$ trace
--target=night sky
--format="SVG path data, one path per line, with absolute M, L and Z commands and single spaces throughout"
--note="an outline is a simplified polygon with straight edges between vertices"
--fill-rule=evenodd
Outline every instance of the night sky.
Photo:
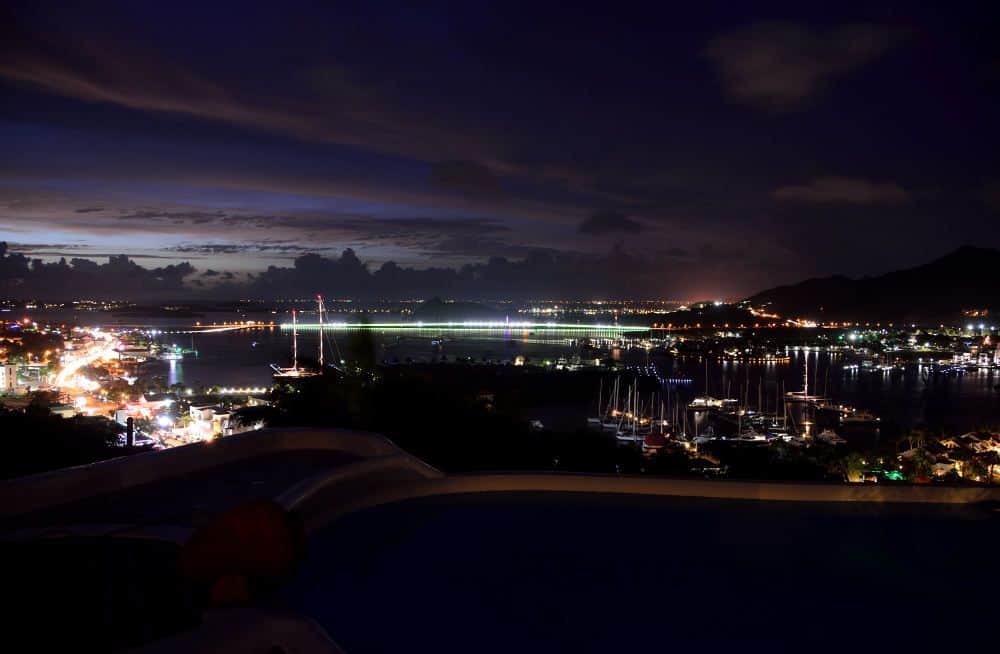
M 115 292 L 108 279 L 125 276 L 161 291 L 278 294 L 315 285 L 315 276 L 339 276 L 331 290 L 409 293 L 635 295 L 673 298 L 734 297 L 819 274 L 871 274 L 927 261 L 965 243 L 1000 247 L 1000 92 L 999 26 L 988 3 L 918 7 L 916 3 L 741 3 L 481 3 L 468 0 L 454 3 L 155 3 L 5 3 L 0 15 L 0 240 L 9 243 L 0 271 L 10 289 L 74 288 L 70 280 L 88 271 L 96 295 Z M 25 271 L 23 256 L 66 265 Z M 114 254 L 127 254 L 135 264 L 104 264 Z

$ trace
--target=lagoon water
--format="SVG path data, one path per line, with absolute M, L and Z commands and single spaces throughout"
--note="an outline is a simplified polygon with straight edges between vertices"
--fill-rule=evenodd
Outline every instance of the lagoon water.
M 950 376 L 934 374 L 929 367 L 914 366 L 887 372 L 852 368 L 839 354 L 793 351 L 789 362 L 749 363 L 709 361 L 707 386 L 703 359 L 677 358 L 644 349 L 612 350 L 610 339 L 617 334 L 609 329 L 573 330 L 498 327 L 489 329 L 428 328 L 418 329 L 371 328 L 368 344 L 376 361 L 392 362 L 453 360 L 459 357 L 510 363 L 520 356 L 534 362 L 580 354 L 579 339 L 587 338 L 598 349 L 583 351 L 583 357 L 609 356 L 626 365 L 654 365 L 662 378 L 689 378 L 691 382 L 677 387 L 677 395 L 683 402 L 706 392 L 717 397 L 736 397 L 745 392 L 752 406 L 756 406 L 759 388 L 770 411 L 779 392 L 802 390 L 803 368 L 808 357 L 811 392 L 823 394 L 841 403 L 870 410 L 882 417 L 882 431 L 895 432 L 920 424 L 934 430 L 966 430 L 1000 424 L 1000 370 L 977 370 Z M 159 338 L 165 344 L 196 348 L 200 356 L 172 362 L 157 362 L 144 367 L 143 375 L 163 375 L 169 384 L 181 383 L 192 386 L 267 386 L 272 382 L 270 364 L 289 365 L 291 361 L 291 330 L 274 328 L 194 334 L 185 333 L 197 319 L 204 325 L 250 319 L 281 321 L 280 315 L 248 316 L 221 312 L 197 317 L 111 317 L 108 313 L 64 312 L 48 315 L 39 311 L 35 320 L 106 326 L 131 326 L 165 331 Z M 359 331 L 327 331 L 327 358 L 336 359 L 356 345 Z M 318 348 L 318 331 L 305 328 L 298 333 L 300 360 L 314 359 Z M 581 422 L 596 405 L 598 390 L 596 383 L 591 397 L 580 397 L 577 405 L 562 408 Z
M 808 356 L 812 391 L 824 394 L 840 403 L 870 410 L 882 417 L 882 430 L 892 432 L 920 424 L 934 430 L 970 430 L 1000 423 L 1000 371 L 978 370 L 951 376 L 935 374 L 926 366 L 886 372 L 849 367 L 838 354 L 793 352 L 789 362 L 767 364 L 709 361 L 707 392 L 716 397 L 736 397 L 744 393 L 753 407 L 762 396 L 765 410 L 772 410 L 780 392 L 802 390 L 804 365 Z M 199 357 L 158 364 L 170 383 L 234 386 L 262 386 L 271 383 L 269 363 L 290 364 L 291 333 L 275 329 L 198 335 L 193 338 Z M 520 356 L 532 362 L 571 356 L 580 352 L 572 334 L 517 334 L 401 333 L 384 330 L 373 332 L 374 360 L 390 362 L 453 360 L 467 357 L 509 362 Z M 593 340 L 601 356 L 610 356 L 625 365 L 654 366 L 662 378 L 688 378 L 692 382 L 677 386 L 678 397 L 686 401 L 706 391 L 704 360 L 677 358 L 640 349 L 611 350 L 608 342 Z M 341 334 L 327 341 L 326 357 L 336 359 L 351 346 L 351 335 Z M 318 346 L 317 331 L 299 333 L 300 358 L 314 357 Z M 581 422 L 597 399 L 597 387 L 591 397 L 580 397 L 579 414 Z M 191 345 L 189 336 L 177 344 Z

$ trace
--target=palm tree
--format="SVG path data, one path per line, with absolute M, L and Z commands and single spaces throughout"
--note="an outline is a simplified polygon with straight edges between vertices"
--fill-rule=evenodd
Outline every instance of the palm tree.
M 964 448 L 958 447 L 952 450 L 949 454 L 949 458 L 958 463 L 957 468 L 960 474 L 963 479 L 969 477 L 969 471 L 968 464 L 971 458 L 970 452 Z
M 980 458 L 987 468 L 987 482 L 990 486 L 992 483 L 994 467 L 1000 464 L 1000 454 L 994 450 L 990 450 Z
M 963 471 L 966 471 L 965 477 L 980 481 L 982 477 L 987 474 L 987 467 L 982 458 L 978 456 L 972 456 L 963 467 Z
M 929 435 L 926 429 L 922 427 L 918 427 L 908 432 L 909 445 L 910 449 L 917 448 L 921 448 L 926 444 Z

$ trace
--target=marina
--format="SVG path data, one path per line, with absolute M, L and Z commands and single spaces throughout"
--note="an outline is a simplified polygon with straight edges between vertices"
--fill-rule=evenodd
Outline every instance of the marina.
M 526 365 L 568 370 L 578 368 L 603 377 L 587 391 L 582 389 L 578 403 L 561 403 L 555 418 L 540 410 L 540 418 L 545 425 L 588 425 L 600 393 L 606 406 L 617 375 L 645 376 L 669 405 L 666 415 L 672 426 L 684 423 L 683 414 L 690 413 L 687 433 L 696 436 L 694 422 L 726 432 L 746 415 L 757 427 L 765 415 L 773 432 L 794 423 L 800 431 L 804 421 L 846 428 L 877 426 L 884 436 L 920 423 L 936 428 L 974 428 L 1000 408 L 997 370 L 990 368 L 963 369 L 963 374 L 949 374 L 937 365 L 914 363 L 888 373 L 876 368 L 859 368 L 845 353 L 789 351 L 789 361 L 733 361 L 673 355 L 661 348 L 648 348 L 627 338 L 601 340 L 595 337 L 601 330 L 582 337 L 578 330 L 509 331 L 502 328 L 475 328 L 469 331 L 366 325 L 348 329 L 324 327 L 326 364 L 334 347 L 345 348 L 352 334 L 370 330 L 375 360 L 384 365 L 436 364 L 513 366 Z M 164 375 L 169 384 L 240 387 L 268 386 L 274 366 L 294 368 L 293 347 L 315 367 L 320 346 L 319 329 L 273 329 L 206 333 L 194 336 L 199 356 L 143 364 L 142 376 Z M 819 383 L 822 394 L 804 393 L 806 359 L 809 364 L 811 389 Z M 645 413 L 661 400 L 639 397 Z M 568 384 L 569 378 L 561 375 L 555 383 Z M 173 336 L 159 336 L 167 344 Z M 734 407 L 743 406 L 743 417 Z
M 516 320 L 480 320 L 436 322 L 331 318 L 321 296 L 309 307 L 304 302 L 271 320 L 251 320 L 230 314 L 207 314 L 192 318 L 162 318 L 126 326 L 109 321 L 98 332 L 116 339 L 113 369 L 129 387 L 207 397 L 227 397 L 238 405 L 240 389 L 269 389 L 275 384 L 306 382 L 324 371 L 342 373 L 358 359 L 388 375 L 454 376 L 512 376 L 518 371 L 547 382 L 531 401 L 519 400 L 513 412 L 534 430 L 564 433 L 590 428 L 617 444 L 651 455 L 676 446 L 692 452 L 712 442 L 753 447 L 766 446 L 890 442 L 914 427 L 938 433 L 959 433 L 984 427 L 1000 409 L 1000 373 L 993 350 L 963 340 L 960 332 L 949 337 L 954 347 L 927 348 L 906 332 L 801 329 L 742 333 L 702 329 L 670 334 L 639 325 Z M 24 383 L 33 369 L 25 366 Z M 44 374 L 32 378 L 44 384 Z

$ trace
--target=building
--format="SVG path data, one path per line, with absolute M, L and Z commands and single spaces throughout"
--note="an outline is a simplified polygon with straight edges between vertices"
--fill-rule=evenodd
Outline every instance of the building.
M 78 409 L 74 406 L 69 404 L 56 404 L 49 407 L 50 412 L 55 415 L 65 418 L 71 418 L 79 413 Z
M 0 366 L 0 394 L 13 394 L 17 392 L 17 365 L 12 363 L 2 363 Z
M 196 406 L 192 405 L 188 411 L 192 420 L 190 427 L 191 434 L 200 439 L 208 439 L 220 436 L 227 436 L 233 433 L 230 425 L 231 413 L 222 407 L 209 405 Z

